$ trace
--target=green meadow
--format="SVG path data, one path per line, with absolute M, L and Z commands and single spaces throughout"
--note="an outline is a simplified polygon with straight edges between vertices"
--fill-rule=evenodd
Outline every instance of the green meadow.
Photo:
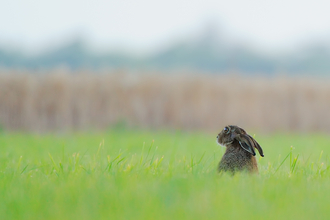
M 216 168 L 225 149 L 216 144 L 216 133 L 160 131 L 112 130 L 106 132 L 61 134 L 43 134 L 45 135 L 1 132 L 0 140 L 0 219 L 154 219 L 330 219 L 330 166 L 329 162 L 330 138 L 324 134 L 278 134 L 266 135 L 256 134 L 255 138 L 263 148 L 265 157 L 257 156 L 259 167 L 259 175 L 249 175 L 243 172 L 235 175 L 217 175 Z

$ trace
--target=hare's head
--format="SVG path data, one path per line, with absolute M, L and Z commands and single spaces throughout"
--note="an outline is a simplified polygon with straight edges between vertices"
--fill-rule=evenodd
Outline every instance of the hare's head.
M 250 153 L 254 156 L 256 155 L 254 148 L 256 148 L 259 152 L 259 153 L 263 158 L 263 151 L 259 144 L 249 135 L 247 134 L 245 130 L 237 126 L 232 125 L 228 125 L 218 134 L 217 138 L 217 142 L 221 145 L 226 147 L 235 145 L 239 144 L 240 147 Z

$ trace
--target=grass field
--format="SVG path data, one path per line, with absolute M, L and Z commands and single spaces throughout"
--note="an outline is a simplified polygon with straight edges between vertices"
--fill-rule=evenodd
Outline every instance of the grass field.
M 0 133 L 0 219 L 217 219 L 330 219 L 329 203 L 330 199 L 330 166 L 329 161 L 330 137 L 319 134 L 302 135 L 292 134 L 277 134 L 255 137 L 264 150 L 265 158 L 258 157 L 260 174 L 256 175 L 238 174 L 234 176 L 216 174 L 216 166 L 225 150 L 215 143 L 217 134 L 158 131 L 137 131 L 113 130 L 103 133 L 86 133 L 37 135 L 14 133 Z

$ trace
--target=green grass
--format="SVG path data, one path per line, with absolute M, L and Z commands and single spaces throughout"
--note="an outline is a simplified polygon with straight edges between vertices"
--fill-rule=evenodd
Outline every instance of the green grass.
M 0 219 L 217 219 L 328 219 L 330 215 L 329 203 L 330 197 L 330 165 L 328 161 L 330 138 L 325 135 L 291 135 L 278 134 L 255 137 L 264 150 L 265 158 L 258 157 L 260 175 L 238 174 L 234 176 L 226 175 L 218 176 L 215 169 L 225 149 L 215 144 L 216 134 L 173 132 L 162 131 L 154 132 L 132 131 L 110 131 L 106 133 L 82 133 L 66 135 L 35 135 L 7 133 L 0 134 Z

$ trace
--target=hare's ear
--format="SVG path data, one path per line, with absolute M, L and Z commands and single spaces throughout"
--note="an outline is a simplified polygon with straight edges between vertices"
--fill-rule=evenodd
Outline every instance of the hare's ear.
M 264 157 L 263 151 L 260 145 L 258 144 L 256 140 L 249 135 L 248 135 L 253 142 L 254 142 L 254 146 L 258 151 L 260 155 L 260 156 Z
M 242 148 L 253 155 L 254 157 L 256 154 L 254 150 L 254 145 L 255 145 L 253 141 L 254 140 L 251 140 L 250 136 L 249 136 L 246 134 L 241 134 L 236 136 L 236 139 L 239 143 Z

